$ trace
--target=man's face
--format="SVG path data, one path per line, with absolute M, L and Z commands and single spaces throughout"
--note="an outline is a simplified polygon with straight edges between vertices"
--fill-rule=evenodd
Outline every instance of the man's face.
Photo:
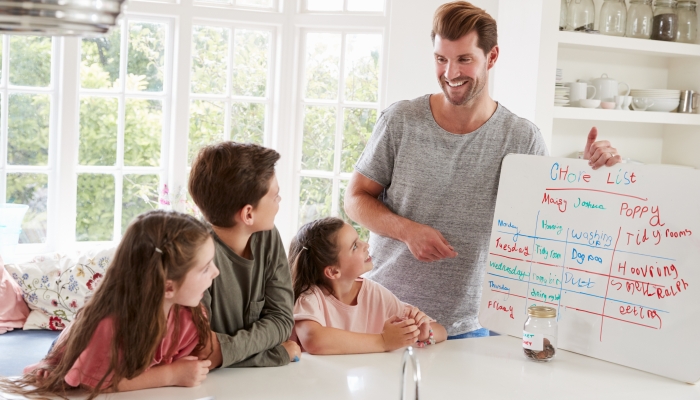
M 448 40 L 436 35 L 434 41 L 434 51 L 436 71 L 438 80 L 447 100 L 452 104 L 458 106 L 470 103 L 482 93 L 488 81 L 488 71 L 495 61 L 495 57 L 490 53 L 492 60 L 489 64 L 489 58 L 478 45 L 478 34 L 473 31 L 454 41 Z

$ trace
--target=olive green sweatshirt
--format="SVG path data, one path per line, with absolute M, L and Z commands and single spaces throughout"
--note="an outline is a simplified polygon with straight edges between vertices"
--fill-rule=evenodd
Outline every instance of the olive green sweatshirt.
M 253 259 L 249 260 L 239 256 L 213 233 L 216 250 L 214 261 L 220 273 L 204 296 L 202 302 L 207 309 L 211 327 L 220 342 L 223 359 L 222 367 L 262 367 L 286 365 L 290 362 L 288 353 L 281 343 L 289 339 L 294 324 L 293 315 L 293 294 L 291 274 L 283 245 L 278 231 L 275 227 L 272 231 L 264 231 L 253 234 L 250 239 L 250 247 Z

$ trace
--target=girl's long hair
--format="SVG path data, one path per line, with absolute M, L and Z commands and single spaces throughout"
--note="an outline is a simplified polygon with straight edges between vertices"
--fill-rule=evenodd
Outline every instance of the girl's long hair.
M 300 295 L 315 286 L 321 287 L 332 293 L 332 289 L 324 277 L 324 269 L 328 266 L 337 265 L 339 250 L 337 243 L 337 234 L 345 224 L 343 220 L 333 217 L 329 217 L 310 222 L 302 226 L 291 242 L 288 258 L 293 277 L 294 302 L 298 299 Z
M 109 316 L 113 321 L 113 340 L 110 347 L 110 360 L 109 369 L 90 393 L 89 400 L 106 391 L 117 391 L 117 386 L 122 379 L 133 379 L 150 367 L 157 348 L 166 334 L 167 316 L 163 315 L 163 308 L 166 280 L 172 280 L 176 286 L 182 283 L 187 272 L 193 267 L 198 249 L 211 237 L 209 228 L 195 218 L 185 214 L 161 210 L 153 210 L 137 216 L 125 233 L 105 274 L 104 280 L 77 316 L 66 339 L 59 340 L 38 367 L 46 371 L 46 377 L 39 378 L 36 370 L 24 375 L 19 380 L 1 379 L 0 389 L 27 396 L 66 395 L 66 391 L 72 388 L 63 380 L 78 358 L 88 345 L 99 323 Z M 201 307 L 186 307 L 192 312 L 192 318 L 197 330 L 199 342 L 193 353 L 208 347 L 210 330 L 207 318 Z M 179 337 L 179 317 L 180 306 L 174 305 L 171 312 L 175 313 L 175 330 L 172 337 Z M 171 347 L 168 354 L 177 350 Z

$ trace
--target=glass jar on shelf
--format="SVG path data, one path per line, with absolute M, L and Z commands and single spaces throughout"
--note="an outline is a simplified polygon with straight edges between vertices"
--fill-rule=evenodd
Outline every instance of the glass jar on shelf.
M 677 1 L 673 0 L 656 0 L 653 18 L 651 40 L 675 41 L 678 29 Z
M 627 13 L 627 8 L 624 0 L 605 0 L 600 12 L 599 25 L 599 30 L 602 34 L 614 36 L 625 36 Z
M 533 360 L 545 362 L 553 359 L 557 350 L 557 341 L 558 331 L 555 308 L 543 306 L 532 306 L 527 309 L 528 317 L 524 325 L 523 332 L 523 348 L 525 356 Z
M 677 9 L 678 21 L 678 28 L 676 41 L 686 43 L 696 43 L 697 35 L 697 25 L 698 23 L 696 9 L 696 1 L 679 1 Z
M 630 0 L 630 3 L 627 14 L 626 35 L 628 37 L 648 39 L 650 38 L 654 15 L 652 7 L 652 0 Z
M 587 31 L 594 30 L 595 18 L 595 8 L 593 0 L 571 0 L 568 6 L 567 15 L 567 20 L 566 31 Z
M 568 8 L 567 1 L 568 0 L 561 0 L 560 11 L 559 30 L 562 31 L 566 29 L 567 13 Z

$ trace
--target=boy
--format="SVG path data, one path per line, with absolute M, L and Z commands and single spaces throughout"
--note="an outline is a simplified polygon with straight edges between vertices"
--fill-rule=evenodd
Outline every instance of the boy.
M 300 358 L 300 349 L 295 342 L 288 341 L 293 325 L 293 291 L 289 266 L 280 236 L 274 225 L 274 219 L 279 207 L 280 195 L 274 167 L 280 156 L 276 151 L 258 145 L 223 142 L 202 148 L 192 165 L 189 181 L 189 193 L 205 218 L 212 226 L 216 250 L 214 261 L 221 273 L 204 294 L 202 302 L 206 306 L 212 332 L 212 367 L 260 367 L 285 365 Z

